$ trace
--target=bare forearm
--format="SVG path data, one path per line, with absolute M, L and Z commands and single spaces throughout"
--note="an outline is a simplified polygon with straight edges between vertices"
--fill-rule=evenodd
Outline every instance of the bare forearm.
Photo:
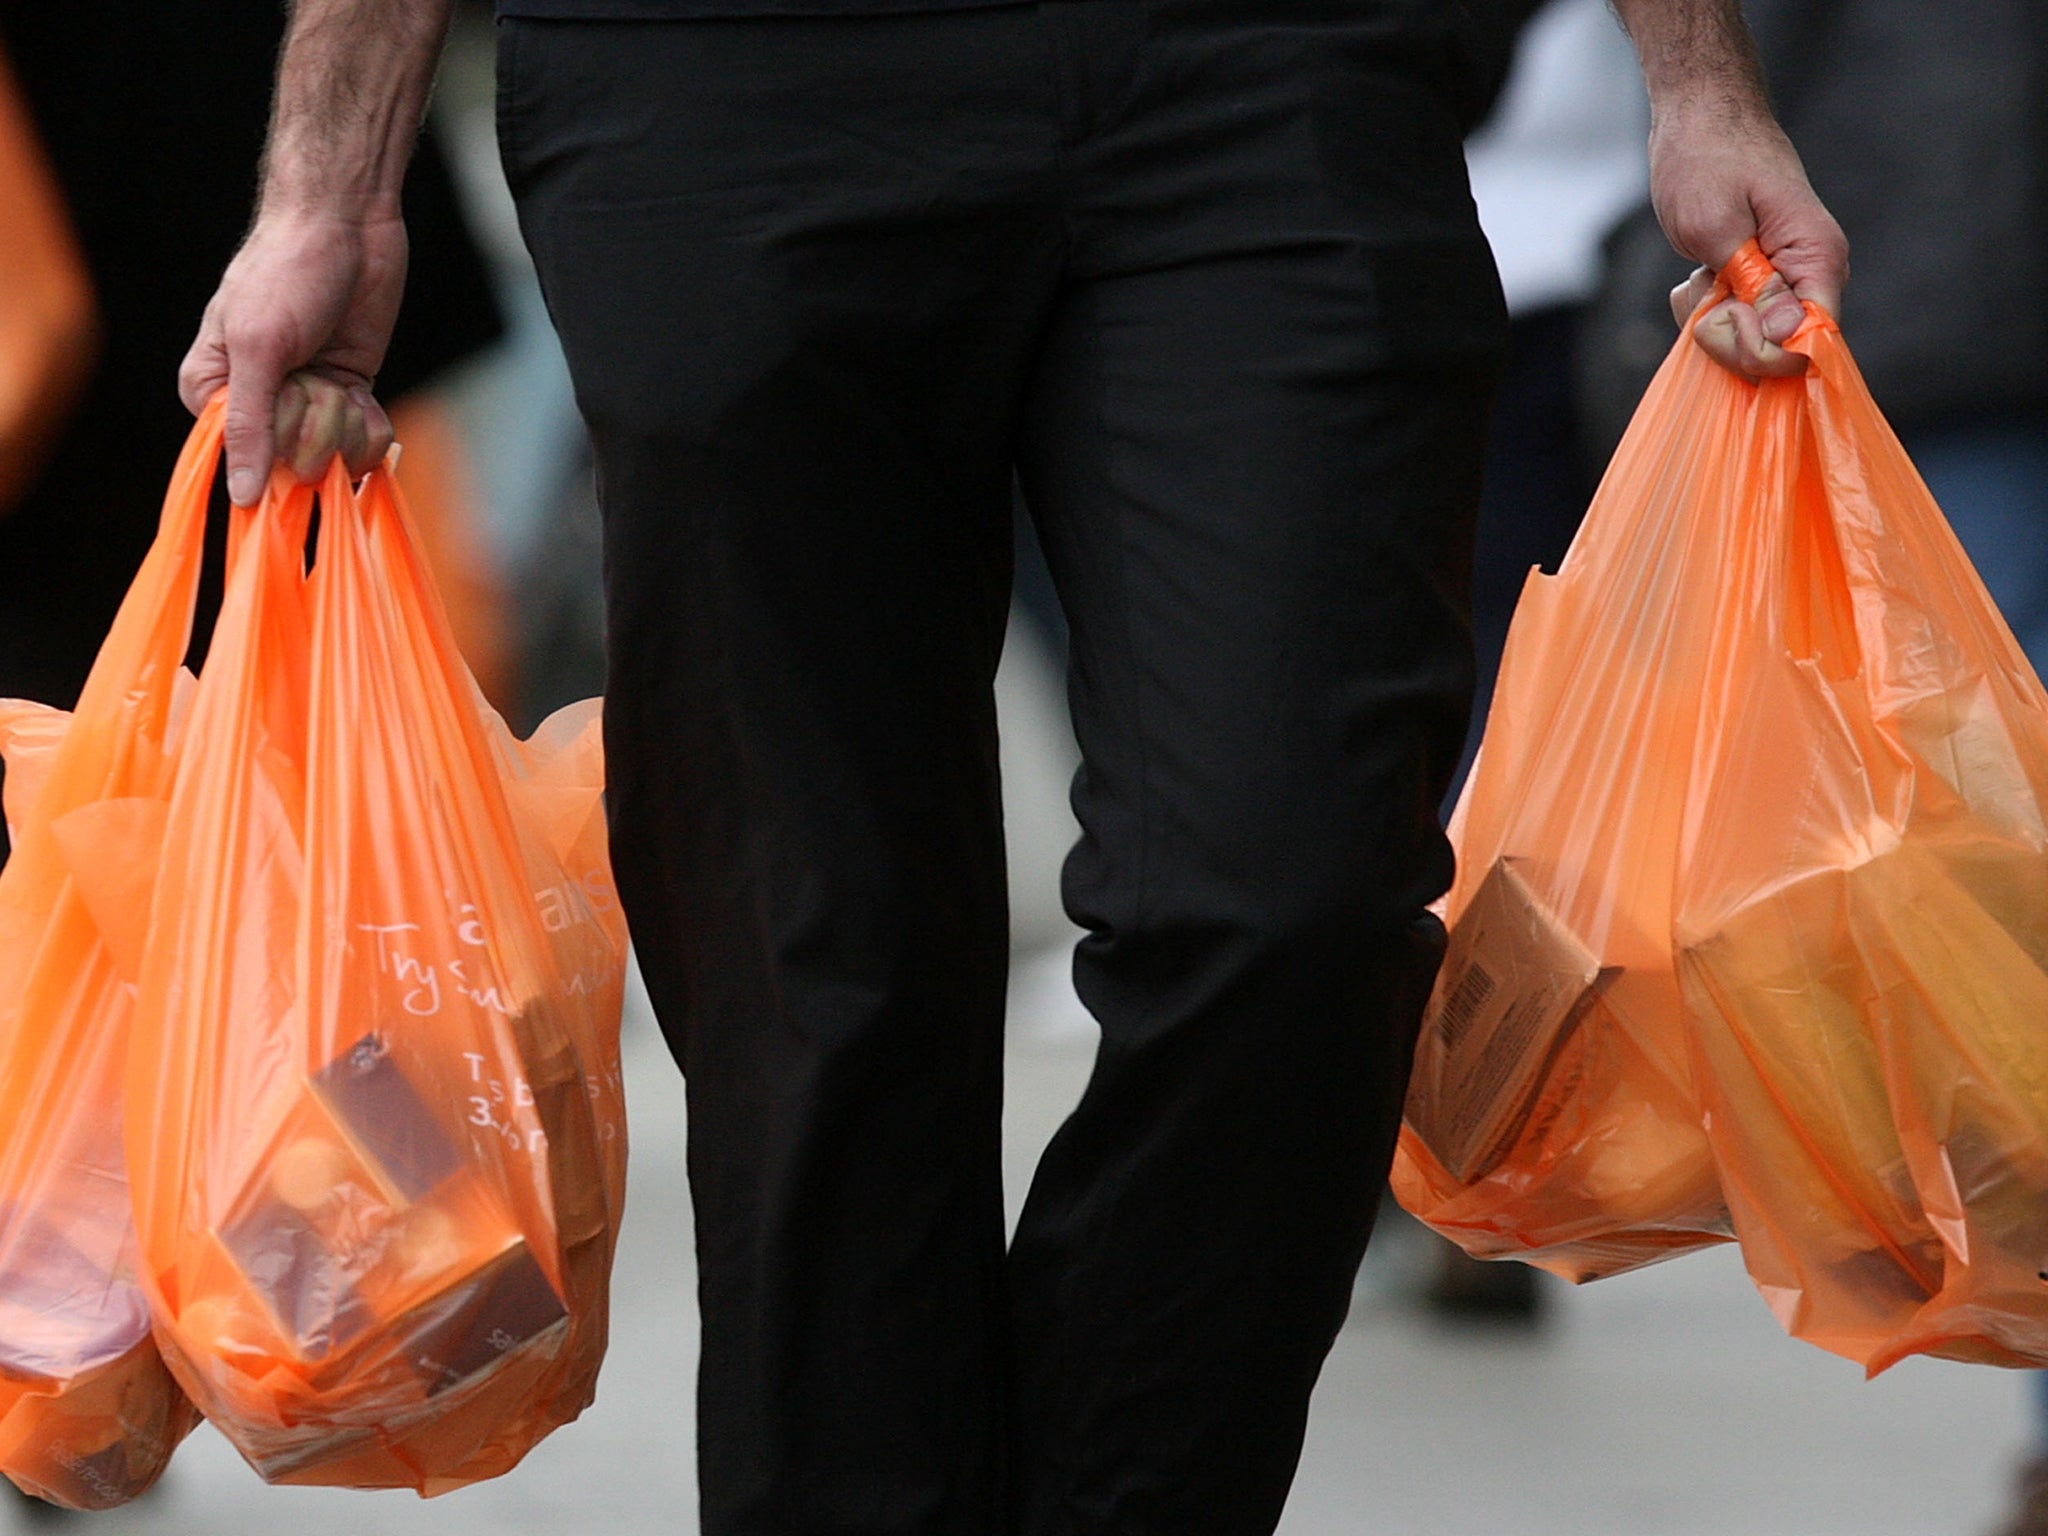
M 1675 249 L 1703 265 L 1698 280 L 1673 295 L 1687 318 L 1713 288 L 1713 274 L 1745 241 L 1754 239 L 1777 274 L 1751 302 L 1721 303 L 1694 327 L 1694 334 L 1716 359 L 1747 374 L 1792 373 L 1806 361 L 1779 348 L 1801 324 L 1804 302 L 1838 314 L 1840 290 L 1847 274 L 1847 246 L 1840 229 L 1809 186 L 1799 157 L 1775 118 L 1739 0 L 1609 0 L 1636 45 L 1652 109 L 1648 148 L 1653 206 Z
M 1755 48 L 1738 0 L 1611 0 L 1614 9 L 1636 46 L 1653 109 L 1678 104 L 1720 106 L 1732 116 L 1769 115 L 1768 99 Z
M 310 213 L 365 219 L 396 218 L 403 176 L 425 114 L 438 55 L 447 30 L 451 0 L 296 0 L 281 59 L 262 176 L 259 211 Z

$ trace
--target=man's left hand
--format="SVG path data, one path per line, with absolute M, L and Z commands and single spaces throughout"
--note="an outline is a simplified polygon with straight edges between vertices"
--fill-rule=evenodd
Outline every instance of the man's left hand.
M 1760 99 L 1752 105 L 1716 92 L 1702 92 L 1698 100 L 1663 105 L 1655 117 L 1650 146 L 1652 200 L 1661 223 L 1676 250 L 1703 264 L 1671 297 L 1675 317 L 1719 363 L 1751 377 L 1786 376 L 1804 371 L 1806 359 L 1781 347 L 1802 321 L 1806 302 L 1836 316 L 1848 270 L 1848 246 L 1841 229 L 1813 191 L 1793 147 Z M 1778 273 L 1751 304 L 1731 298 L 1699 313 L 1714 286 L 1716 272 L 1745 240 L 1754 237 Z

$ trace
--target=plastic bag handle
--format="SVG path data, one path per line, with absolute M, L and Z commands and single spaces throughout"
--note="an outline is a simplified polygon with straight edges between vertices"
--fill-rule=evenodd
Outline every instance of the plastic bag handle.
M 173 668 L 184 656 L 196 603 L 208 505 L 218 472 L 223 440 L 226 395 L 223 389 L 202 409 L 182 449 L 165 495 L 157 532 L 113 622 L 93 674 L 97 675 L 110 653 L 127 661 L 145 661 L 131 652 L 137 646 L 165 640 L 162 629 L 173 624 L 180 631 Z
M 352 483 L 338 456 L 331 460 L 317 488 L 323 525 L 314 557 L 315 568 L 346 562 L 354 568 L 353 579 L 337 588 L 354 599 L 358 593 L 375 594 L 393 623 L 408 628 L 427 645 L 418 679 L 427 716 L 420 724 L 452 750 L 458 747 L 480 765 L 492 761 L 489 742 L 470 700 L 479 697 L 461 654 L 439 593 L 421 550 L 420 536 L 399 494 L 392 471 L 398 453 L 396 448 L 356 484 Z M 485 777 L 484 812 L 495 836 L 516 843 L 516 832 L 503 796 L 490 787 L 495 781 Z
M 80 767 L 91 762 L 113 777 L 124 773 L 132 752 L 147 742 L 161 749 L 170 726 L 177 675 L 189 645 L 204 552 L 207 511 L 222 452 L 226 392 L 222 390 L 202 409 L 182 450 L 167 489 L 156 534 L 120 606 L 83 687 L 73 717 L 79 727 L 69 731 L 50 770 L 51 806 L 38 806 L 38 820 L 48 820 L 95 797 L 94 773 L 80 774 Z M 125 717 L 132 728 L 118 731 L 113 746 L 93 740 L 99 722 L 110 728 Z
M 1853 677 L 1862 664 L 1862 652 L 1837 531 L 1822 502 L 1797 501 L 1785 526 L 1788 593 L 1784 617 L 1784 640 L 1792 654 L 1816 660 L 1830 677 Z M 1720 270 L 1718 284 L 1739 300 L 1752 304 L 1778 273 L 1753 237 L 1737 248 Z M 1806 318 L 1792 340 L 1810 334 L 1817 326 L 1832 329 L 1835 321 L 1814 303 L 1803 302 Z
M 409 638 L 392 648 L 393 663 L 408 674 L 418 714 L 415 728 L 441 751 L 474 765 L 478 795 L 451 801 L 452 811 L 474 837 L 505 847 L 519 847 L 520 833 L 495 766 L 496 754 L 482 717 L 488 706 L 469 671 L 422 550 L 421 538 L 393 474 L 396 449 L 354 485 L 338 457 L 330 462 L 317 489 L 322 521 L 313 565 L 327 604 L 375 603 L 381 610 L 381 623 Z M 512 917 L 491 909 L 498 896 L 481 883 L 472 892 L 488 928 L 505 928 Z M 521 957 L 516 950 L 499 957 L 505 964 Z M 512 976 L 514 986 L 527 978 Z
M 478 711 L 484 702 L 457 644 L 451 622 L 425 558 L 419 531 L 399 490 L 394 472 L 398 454 L 396 449 L 365 475 L 357 503 L 368 552 L 377 566 L 376 575 L 398 608 L 408 612 L 417 632 L 428 642 L 431 670 L 422 672 L 423 696 L 434 705 L 434 727 L 452 749 L 458 746 L 481 770 L 492 761 L 492 750 Z M 487 787 L 479 807 L 493 836 L 509 846 L 516 846 L 517 836 L 509 805 L 493 773 L 479 772 L 479 780 Z
M 1738 247 L 1720 268 L 1718 278 L 1733 297 L 1745 303 L 1753 304 L 1773 278 L 1779 275 L 1755 238 L 1751 238 Z
M 1717 273 L 1716 293 L 1753 305 L 1771 280 L 1782 276 L 1763 252 L 1756 238 L 1750 238 L 1733 252 Z M 1811 301 L 1801 300 L 1806 319 L 1794 337 L 1807 333 L 1814 326 L 1835 330 L 1839 328 L 1833 316 Z

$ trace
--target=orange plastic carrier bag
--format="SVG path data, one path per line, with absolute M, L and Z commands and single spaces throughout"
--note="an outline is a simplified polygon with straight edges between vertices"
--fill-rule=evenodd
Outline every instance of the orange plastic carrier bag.
M 1480 1257 L 1519 1256 L 1576 1280 L 1598 1277 L 1727 1239 L 1733 1233 L 1694 1091 L 1673 934 L 1680 851 L 1700 772 L 1694 748 L 1708 703 L 1723 576 L 1732 560 L 1756 387 L 1718 367 L 1687 336 L 1652 382 L 1556 576 L 1532 572 L 1512 622 L 1482 746 L 1450 824 L 1458 871 L 1445 905 L 1450 944 L 1420 1039 L 1392 1187 L 1408 1209 Z
M 157 536 L 96 659 L 74 715 L 13 700 L 0 705 L 0 736 L 12 853 L 0 875 L 0 1468 L 24 1489 L 73 1508 L 104 1509 L 134 1497 L 153 1482 L 197 1417 L 158 1356 L 137 1264 L 120 1129 L 133 986 L 155 871 L 154 848 L 170 797 L 179 723 L 192 680 L 180 670 L 191 627 L 220 422 L 214 409 L 196 426 L 174 477 Z
M 1912 1352 L 2021 1365 L 2048 1361 L 2048 699 L 1865 388 L 1833 322 L 1813 311 L 1788 345 L 1811 360 L 1803 377 L 1750 384 L 1723 373 L 1683 338 L 1648 393 L 1559 575 L 1533 577 L 1516 622 L 1485 747 L 1454 825 L 1465 865 L 1449 900 L 1453 947 L 1426 1025 L 1395 1184 L 1405 1204 L 1479 1253 L 1523 1252 L 1581 1278 L 1710 1237 L 1717 1190 L 1754 1280 L 1786 1330 L 1876 1370 Z M 1770 273 L 1752 246 L 1723 275 L 1752 295 Z M 1628 1166 L 1625 1186 L 1589 1175 Z
M 520 745 L 482 701 L 451 640 L 388 469 L 353 490 L 337 464 L 320 489 L 311 570 L 306 567 L 314 492 L 275 481 L 231 563 L 220 619 L 199 682 L 163 836 L 162 873 L 143 956 L 130 1055 L 127 1143 L 140 1248 L 165 1358 L 192 1397 L 266 1480 L 443 1491 L 502 1472 L 590 1402 L 605 1343 L 607 1282 L 623 1194 L 625 1143 L 617 1039 L 626 939 L 606 864 L 596 701 L 564 710 Z
M 1758 390 L 1743 530 L 1712 673 L 1721 680 L 1696 754 L 1707 770 L 1684 850 L 1676 932 L 1707 1127 L 1751 1275 L 1787 1330 L 1877 1371 L 1911 1353 L 2015 1365 L 2048 1364 L 2048 697 L 1864 385 L 1834 324 L 1812 315 L 1790 344 L 1811 359 L 1803 378 Z

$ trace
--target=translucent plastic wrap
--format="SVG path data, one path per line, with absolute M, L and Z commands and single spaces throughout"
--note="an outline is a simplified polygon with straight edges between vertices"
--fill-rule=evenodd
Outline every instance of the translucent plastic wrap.
M 1811 317 L 1791 345 L 1812 359 L 1803 379 L 1760 391 L 1754 481 L 1713 669 L 1722 680 L 1696 754 L 1707 769 L 1683 858 L 1683 898 L 1676 925 L 1708 1128 L 1751 1273 L 1787 1330 L 1876 1370 L 1914 1352 L 2011 1364 L 2048 1364 L 2048 763 L 2048 698 L 1863 384 L 1833 324 Z
M 221 616 L 198 688 L 163 837 L 162 878 L 140 970 L 126 1133 L 141 1251 L 165 1356 L 193 1399 L 267 1480 L 440 1491 L 500 1473 L 590 1402 L 605 1343 L 607 1279 L 623 1194 L 625 1139 L 616 1043 L 626 938 L 606 865 L 596 702 L 564 710 L 521 745 L 486 707 L 454 649 L 387 469 L 353 491 L 337 467 L 322 485 L 311 573 L 304 558 L 313 493 L 276 482 L 231 563 Z
M 71 1507 L 104 1510 L 151 1485 L 197 1417 L 158 1356 L 137 1265 L 120 1127 L 133 983 L 156 870 L 155 851 L 171 789 L 179 725 L 192 681 L 180 669 L 191 625 L 220 420 L 216 409 L 198 423 L 174 477 L 159 531 L 97 658 L 74 715 L 19 701 L 0 702 L 0 739 L 12 853 L 0 875 L 0 1469 L 26 1490 Z
M 1682 339 L 1646 399 L 1558 576 L 1534 576 L 1517 617 L 1485 745 L 1453 828 L 1464 864 L 1449 901 L 1453 951 L 1432 1006 L 1395 1178 L 1403 1203 L 1477 1253 L 1521 1253 L 1581 1279 L 1712 1238 L 1721 1199 L 1758 1287 L 1787 1331 L 1877 1370 L 1913 1352 L 2020 1365 L 2048 1359 L 2048 699 L 1867 392 L 1832 321 L 1813 312 L 1788 345 L 1811 360 L 1803 377 L 1751 385 L 1724 373 Z M 1753 292 L 1769 272 L 1752 246 L 1729 265 L 1738 292 Z M 1452 1071 L 1493 1050 L 1489 1077 Z
M 1654 379 L 1557 575 L 1531 574 L 1511 626 L 1483 744 L 1450 826 L 1459 868 L 1446 902 L 1451 944 L 1421 1040 L 1393 1184 L 1409 1209 L 1479 1256 L 1518 1255 L 1577 1280 L 1608 1274 L 1729 1238 L 1731 1229 L 1693 1087 L 1672 939 L 1679 854 L 1701 767 L 1692 751 L 1711 690 L 1709 666 L 1722 584 L 1740 529 L 1736 517 L 1759 389 L 1711 362 L 1688 337 Z

